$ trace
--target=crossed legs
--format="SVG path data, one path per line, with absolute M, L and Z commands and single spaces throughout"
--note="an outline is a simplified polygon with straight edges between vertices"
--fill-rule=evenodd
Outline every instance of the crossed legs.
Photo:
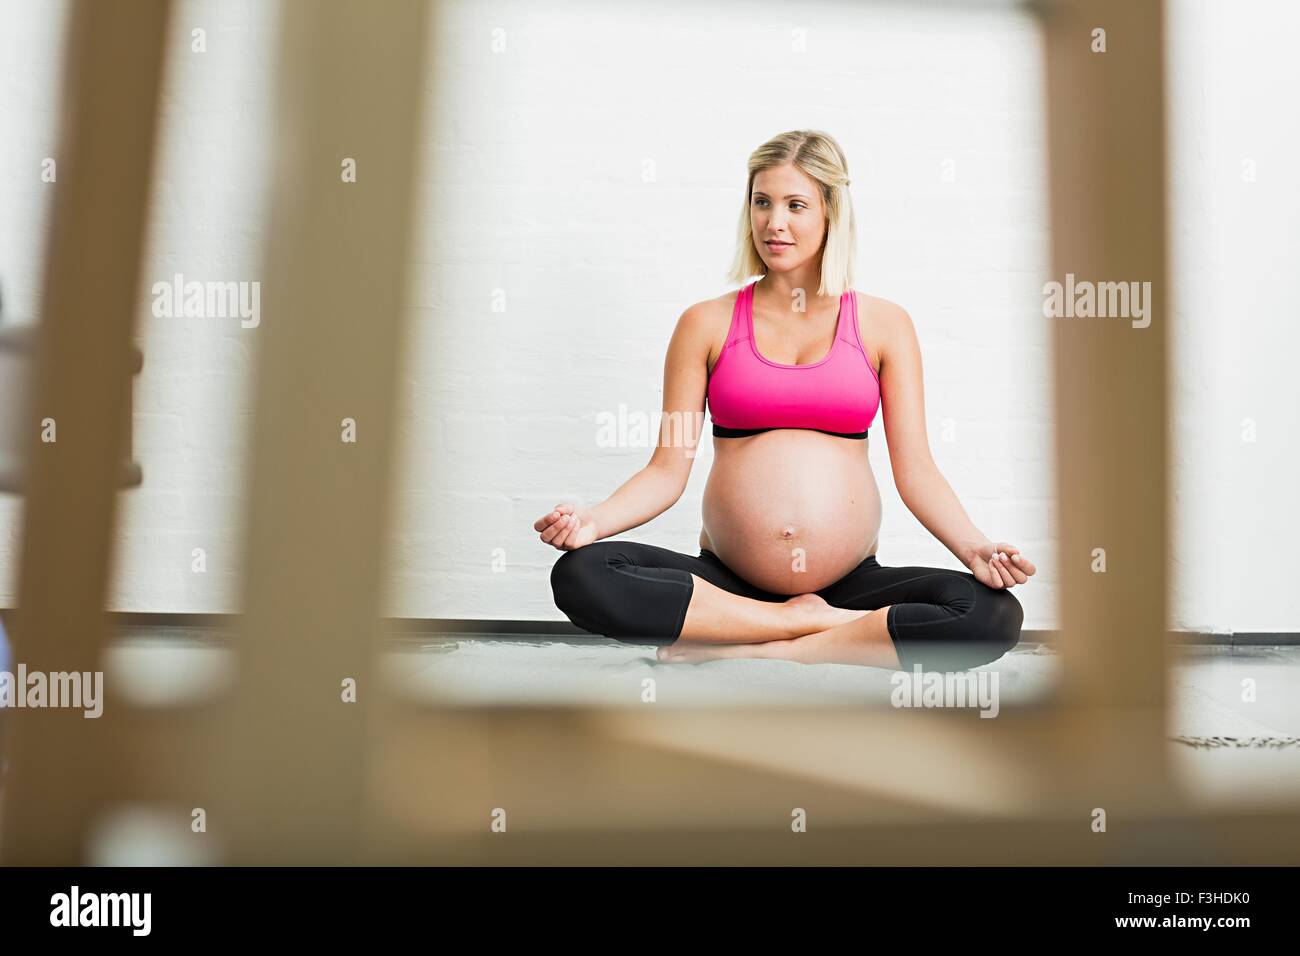
M 887 627 L 888 605 L 872 611 L 834 607 L 817 594 L 803 594 L 780 603 L 752 599 L 726 591 L 698 577 L 680 637 L 673 644 L 658 648 L 657 656 L 660 661 L 692 663 L 731 658 L 781 659 L 806 663 L 840 663 L 899 668 L 899 660 Z
M 659 660 L 695 663 L 727 657 L 760 657 L 813 662 L 838 662 L 897 668 L 899 661 L 887 628 L 887 607 L 850 607 L 817 593 L 791 597 L 769 593 L 740 578 L 709 551 L 693 556 L 633 541 L 601 541 L 562 554 L 551 571 L 551 584 L 557 606 L 580 628 L 629 642 L 660 644 Z
M 563 554 L 552 569 L 551 582 L 557 606 L 580 628 L 628 642 L 660 645 L 660 660 L 691 662 L 736 657 L 778 658 L 808 663 L 846 663 L 908 669 L 918 664 L 928 670 L 966 669 L 996 660 L 1018 643 L 1024 611 L 1009 590 L 988 588 L 967 572 L 927 567 L 882 567 L 873 555 L 835 583 L 814 593 L 790 597 L 763 591 L 738 576 L 709 551 L 693 556 L 633 541 L 599 541 Z

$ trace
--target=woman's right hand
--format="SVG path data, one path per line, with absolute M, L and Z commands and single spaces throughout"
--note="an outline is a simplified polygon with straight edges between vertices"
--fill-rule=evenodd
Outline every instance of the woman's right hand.
M 581 509 L 570 503 L 559 503 L 552 511 L 535 522 L 534 529 L 539 532 L 542 541 L 561 550 L 574 550 L 597 540 L 597 529 L 589 517 L 587 509 Z

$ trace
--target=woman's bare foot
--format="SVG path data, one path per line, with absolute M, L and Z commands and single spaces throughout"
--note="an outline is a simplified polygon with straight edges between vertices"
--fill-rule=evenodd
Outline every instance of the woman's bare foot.
M 870 612 L 832 606 L 814 592 L 794 596 L 783 603 L 800 616 L 800 634 L 815 633 L 850 622 Z
M 670 663 L 683 663 L 696 664 L 719 659 L 736 658 L 753 659 L 780 656 L 777 651 L 789 644 L 791 640 L 780 640 L 753 644 L 720 644 L 678 643 L 657 649 L 656 656 L 659 661 Z
M 696 663 L 725 658 L 782 658 L 788 656 L 790 645 L 801 637 L 826 631 L 859 619 L 871 613 L 870 611 L 833 607 L 817 594 L 810 593 L 795 596 L 782 603 L 798 616 L 800 635 L 792 638 L 755 643 L 708 643 L 692 640 L 679 640 L 671 645 L 658 648 L 656 655 L 659 661 L 678 663 Z

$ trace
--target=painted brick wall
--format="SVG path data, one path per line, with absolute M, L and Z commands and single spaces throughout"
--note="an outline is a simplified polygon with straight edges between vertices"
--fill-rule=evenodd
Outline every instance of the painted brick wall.
M 749 150 L 784 128 L 828 129 L 848 151 L 858 229 L 857 288 L 898 301 L 914 316 L 923 348 L 931 442 L 937 462 L 980 529 L 1021 546 L 1042 570 L 1020 594 L 1030 629 L 1056 625 L 1049 328 L 1040 311 L 1048 258 L 1040 50 L 1034 22 L 1006 9 L 913 11 L 894 5 L 671 5 L 623 9 L 587 4 L 440 4 L 434 33 L 409 348 L 404 358 L 401 484 L 386 606 L 395 615 L 559 620 L 546 578 L 559 553 L 539 542 L 530 524 L 559 499 L 599 502 L 649 459 L 649 445 L 599 446 L 599 415 L 653 416 L 661 407 L 663 354 L 676 319 L 690 303 L 723 293 Z M 1296 527 L 1268 503 L 1297 462 L 1273 367 L 1295 342 L 1294 306 L 1265 281 L 1294 256 L 1296 231 L 1275 234 L 1263 267 L 1254 236 L 1281 209 L 1294 225 L 1300 203 L 1284 165 L 1300 137 L 1271 110 L 1238 108 L 1245 83 L 1262 90 L 1295 72 L 1281 45 L 1237 4 L 1232 15 L 1190 2 L 1171 13 L 1177 330 L 1175 625 L 1294 630 L 1300 623 L 1294 590 L 1247 591 L 1252 574 L 1270 574 L 1286 557 L 1272 529 Z M 112 605 L 116 610 L 216 612 L 238 610 L 247 394 L 257 334 L 234 319 L 156 318 L 148 313 L 149 285 L 181 272 L 188 280 L 259 280 L 274 90 L 276 4 L 243 0 L 178 4 L 141 321 L 145 368 L 137 384 L 135 434 L 146 485 L 124 496 Z M 51 190 L 38 179 L 41 158 L 54 155 L 60 5 L 0 0 L 0 96 L 10 128 L 0 140 L 0 271 L 11 321 L 36 316 Z M 898 501 L 880 428 L 869 449 L 885 504 L 881 562 L 958 566 Z M 669 512 L 623 536 L 693 553 L 712 448 L 707 437 L 684 497 Z M 21 502 L 0 495 L 0 606 L 14 603 Z M 1247 283 L 1248 321 L 1277 348 L 1250 349 L 1233 310 Z M 1243 189 L 1237 153 L 1257 157 L 1259 178 Z M 1212 562 L 1225 547 L 1258 556 L 1222 569 Z M 1240 419 L 1254 416 L 1261 438 L 1243 451 Z M 206 53 L 190 50 L 194 28 L 206 30 Z M 192 571 L 193 548 L 206 550 L 206 572 Z M 1216 134 L 1228 122 L 1238 138 L 1224 145 Z M 1272 58 L 1244 50 L 1265 42 Z

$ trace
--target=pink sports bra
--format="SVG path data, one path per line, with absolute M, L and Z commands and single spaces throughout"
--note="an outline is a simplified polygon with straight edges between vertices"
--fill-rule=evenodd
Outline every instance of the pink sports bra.
M 715 438 L 744 437 L 779 428 L 811 429 L 846 438 L 865 439 L 880 403 L 879 379 L 859 338 L 856 296 L 850 289 L 841 296 L 835 339 L 829 353 L 818 362 L 807 365 L 789 365 L 770 361 L 759 353 L 754 337 L 752 299 L 755 282 L 738 293 L 725 345 L 708 380 L 706 396 Z

